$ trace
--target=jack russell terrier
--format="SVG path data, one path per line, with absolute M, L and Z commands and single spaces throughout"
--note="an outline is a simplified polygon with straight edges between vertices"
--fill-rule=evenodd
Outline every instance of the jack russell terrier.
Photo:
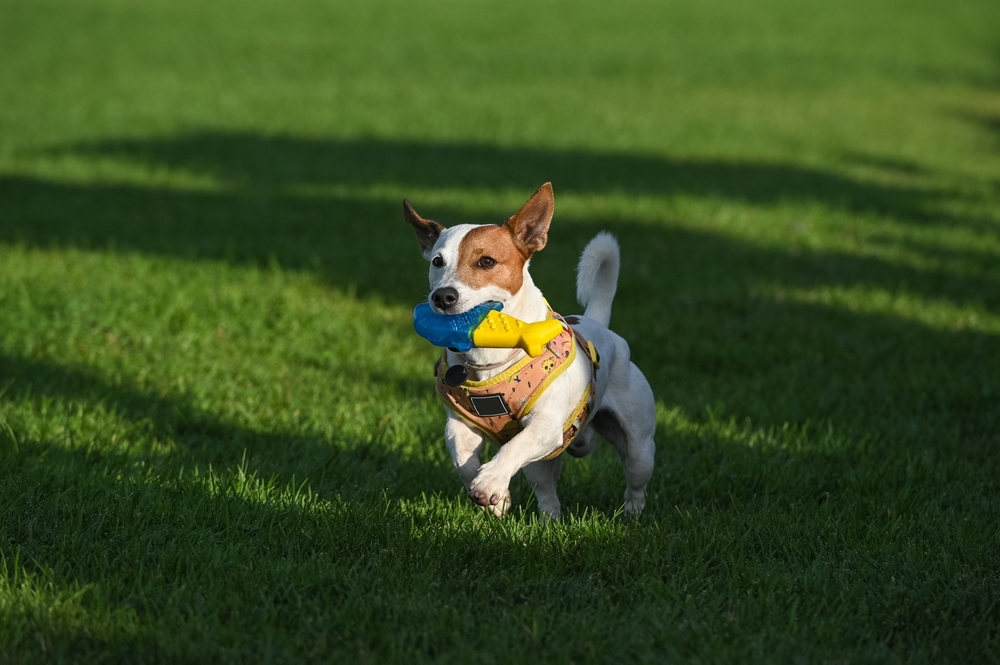
M 580 458 L 595 449 L 595 431 L 612 444 L 620 457 L 626 477 L 625 512 L 638 516 L 646 504 L 645 490 L 654 466 L 656 416 L 653 393 L 642 372 L 631 362 L 628 343 L 608 328 L 619 273 L 620 249 L 614 237 L 602 231 L 584 249 L 577 270 L 577 298 L 586 313 L 563 318 L 555 315 L 527 272 L 532 254 L 545 246 L 555 206 L 552 186 L 547 182 L 502 226 L 462 224 L 448 228 L 419 216 L 405 199 L 404 218 L 415 229 L 423 257 L 429 261 L 430 305 L 439 314 L 459 314 L 491 300 L 501 302 L 504 313 L 528 323 L 554 318 L 564 323 L 564 332 L 549 343 L 541 355 L 533 359 L 519 349 L 473 348 L 463 354 L 446 348 L 435 368 L 438 392 L 446 407 L 445 439 L 455 467 L 474 502 L 503 517 L 510 505 L 509 483 L 515 472 L 522 470 L 535 492 L 540 515 L 558 520 L 562 509 L 556 491 L 563 451 Z M 480 459 L 487 437 L 501 446 L 486 465 Z

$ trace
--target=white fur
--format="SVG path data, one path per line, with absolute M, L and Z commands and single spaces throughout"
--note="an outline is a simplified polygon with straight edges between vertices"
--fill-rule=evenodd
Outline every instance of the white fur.
M 616 292 L 620 263 L 620 249 L 616 240 L 609 232 L 601 232 L 590 241 L 583 251 L 577 269 L 577 298 L 579 305 L 585 308 L 585 315 L 599 322 L 605 326 L 609 326 L 612 303 Z
M 619 269 L 619 247 L 612 235 L 601 232 L 584 250 L 578 269 L 578 297 L 587 312 L 574 327 L 594 344 L 600 356 L 594 407 L 589 420 L 567 452 L 578 457 L 593 451 L 596 430 L 616 448 L 626 475 L 625 510 L 631 514 L 641 514 L 646 502 L 645 490 L 652 473 L 655 448 L 655 404 L 651 388 L 639 369 L 630 360 L 629 344 L 607 327 Z M 510 503 L 509 483 L 513 475 L 522 469 L 535 491 L 540 514 L 557 520 L 562 512 L 556 488 L 564 454 L 552 460 L 543 459 L 561 447 L 563 423 L 571 416 L 591 378 L 590 361 L 585 353 L 578 353 L 575 360 L 537 400 L 532 410 L 522 421 L 525 428 L 483 465 L 480 460 L 486 437 L 449 409 L 444 435 L 455 466 L 473 501 L 502 517 Z M 446 263 L 440 268 L 430 267 L 430 291 L 446 286 L 455 287 L 460 295 L 454 311 L 462 312 L 490 299 L 504 303 L 503 312 L 530 323 L 546 319 L 548 309 L 540 290 L 532 283 L 526 262 L 522 287 L 513 295 L 498 285 L 473 289 L 458 281 L 454 271 L 460 241 L 475 225 L 461 225 L 444 230 L 426 258 L 440 255 Z M 465 354 L 447 353 L 448 365 L 465 362 L 477 365 L 497 364 L 510 356 L 509 349 L 473 349 Z M 499 374 L 524 355 L 520 354 L 501 366 L 469 374 L 473 380 L 483 380 Z

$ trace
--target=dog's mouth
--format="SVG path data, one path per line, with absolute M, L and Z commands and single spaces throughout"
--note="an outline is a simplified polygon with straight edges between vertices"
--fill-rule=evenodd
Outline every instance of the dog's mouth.
M 487 300 L 480 303 L 470 305 L 460 310 L 454 309 L 444 310 L 432 304 L 431 308 L 437 314 L 449 317 L 459 317 L 466 316 L 474 311 L 488 309 L 502 309 L 503 305 L 500 301 L 492 300 Z
M 459 316 L 480 308 L 487 307 L 495 310 L 498 306 L 503 307 L 500 301 L 490 299 L 482 302 L 469 304 L 467 298 L 462 298 L 456 288 L 448 286 L 435 289 L 428 297 L 428 303 L 434 313 L 446 316 Z

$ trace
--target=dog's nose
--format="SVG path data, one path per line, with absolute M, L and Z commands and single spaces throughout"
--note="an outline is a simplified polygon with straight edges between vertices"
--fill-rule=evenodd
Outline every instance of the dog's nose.
M 457 289 L 450 287 L 442 287 L 434 291 L 431 295 L 431 299 L 434 305 L 438 307 L 441 311 L 446 311 L 455 305 L 459 297 Z

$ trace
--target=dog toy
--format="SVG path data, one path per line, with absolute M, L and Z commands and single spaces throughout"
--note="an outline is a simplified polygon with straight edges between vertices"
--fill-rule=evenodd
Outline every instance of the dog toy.
M 452 348 L 460 352 L 467 352 L 474 346 L 480 348 L 520 348 L 533 358 L 542 353 L 546 344 L 559 335 L 564 329 L 559 321 L 552 319 L 534 323 L 528 323 L 501 313 L 502 303 L 490 301 L 477 306 L 463 313 L 453 315 L 437 314 L 426 301 L 414 309 L 414 327 L 419 334 L 436 346 Z

